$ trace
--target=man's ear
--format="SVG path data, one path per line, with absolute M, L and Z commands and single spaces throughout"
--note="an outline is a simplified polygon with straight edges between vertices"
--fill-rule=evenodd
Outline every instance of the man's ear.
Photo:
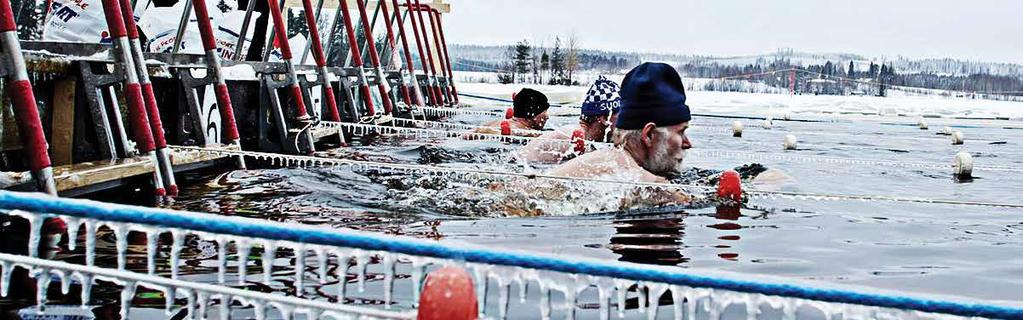
M 644 145 L 649 148 L 653 146 L 653 140 L 654 142 L 653 136 L 655 133 L 657 126 L 653 123 L 648 123 L 642 128 L 641 135 L 641 139 Z

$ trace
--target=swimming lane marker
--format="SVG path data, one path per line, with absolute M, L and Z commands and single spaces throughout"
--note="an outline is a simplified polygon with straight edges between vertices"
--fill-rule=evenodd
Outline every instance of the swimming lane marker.
M 797 146 L 798 141 L 794 135 L 789 134 L 784 137 L 784 141 L 783 146 L 784 146 L 784 150 L 795 150 Z

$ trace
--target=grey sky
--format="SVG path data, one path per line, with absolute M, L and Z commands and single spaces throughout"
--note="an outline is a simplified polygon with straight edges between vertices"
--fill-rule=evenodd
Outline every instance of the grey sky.
M 946 57 L 983 61 L 1023 63 L 1023 0 L 872 0 L 850 1 L 802 0 L 775 1 L 771 0 L 625 0 L 449 0 L 453 12 L 445 17 L 445 29 L 449 43 L 470 44 L 508 44 L 525 38 L 533 42 L 544 40 L 549 46 L 555 34 L 566 34 L 575 29 L 585 48 L 686 54 L 741 55 L 772 52 L 779 48 L 792 48 L 800 51 L 857 53 L 869 56 Z

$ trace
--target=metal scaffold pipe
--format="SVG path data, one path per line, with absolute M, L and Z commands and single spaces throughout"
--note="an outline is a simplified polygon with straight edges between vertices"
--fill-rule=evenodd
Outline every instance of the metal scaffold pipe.
M 134 15 L 129 0 L 121 0 L 121 11 L 131 48 L 132 60 L 142 92 L 145 106 L 154 139 L 156 156 L 158 160 L 157 164 L 168 195 L 175 196 L 179 193 L 173 171 L 173 165 L 169 155 L 158 104 L 155 95 L 152 82 L 151 82 L 143 53 L 138 31 L 134 19 Z M 189 7 L 186 5 L 183 21 L 187 21 L 190 14 Z M 201 7 L 205 11 L 205 4 Z
M 9 0 L 0 0 L 0 49 L 0 61 L 8 62 L 8 95 L 13 103 L 14 111 L 21 138 L 25 148 L 29 167 L 36 184 L 37 190 L 53 195 L 57 194 L 56 186 L 54 181 L 48 147 L 31 83 L 26 69 L 26 65 L 17 36 L 17 28 Z
M 156 153 L 156 148 L 152 130 L 148 117 L 141 87 L 139 83 L 124 22 L 120 5 L 118 0 L 104 0 L 102 3 L 107 24 L 115 52 L 115 61 L 124 74 L 124 87 L 132 129 L 139 151 L 148 155 L 155 163 L 159 163 L 160 159 Z M 153 175 L 154 193 L 158 196 L 166 196 L 165 182 L 162 177 L 167 174 L 160 173 L 164 167 L 157 165 Z

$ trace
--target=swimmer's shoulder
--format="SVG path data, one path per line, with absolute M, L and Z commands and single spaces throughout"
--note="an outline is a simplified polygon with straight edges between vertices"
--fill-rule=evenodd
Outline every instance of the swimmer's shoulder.
M 592 177 L 610 175 L 622 167 L 622 165 L 615 153 L 615 149 L 604 149 L 584 154 L 574 158 L 553 169 L 550 173 L 553 175 L 569 177 Z
M 502 120 L 503 121 L 505 119 L 497 119 L 499 120 L 494 120 L 486 122 L 479 126 L 486 127 L 499 127 Z

